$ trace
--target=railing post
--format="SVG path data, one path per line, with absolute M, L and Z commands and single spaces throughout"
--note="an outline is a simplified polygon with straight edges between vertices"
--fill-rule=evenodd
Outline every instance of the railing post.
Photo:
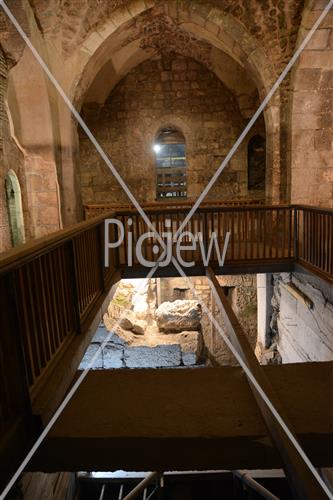
M 81 320 L 79 304 L 79 298 L 77 282 L 77 273 L 75 259 L 75 248 L 74 250 L 75 239 L 74 238 L 67 244 L 69 258 L 70 280 L 70 285 L 73 309 L 74 309 L 74 315 L 75 329 L 77 334 L 81 334 Z
M 203 225 L 203 238 L 204 246 L 206 254 L 207 256 L 208 248 L 208 222 L 207 213 L 205 212 L 202 213 Z
M 106 285 L 105 281 L 104 262 L 105 254 L 104 256 L 105 238 L 104 223 L 102 223 L 97 226 L 97 234 L 99 251 L 100 261 L 98 264 L 99 268 L 100 281 L 101 291 L 105 292 Z
M 298 261 L 298 247 L 299 243 L 298 238 L 298 211 L 297 207 L 293 207 L 294 217 L 294 260 L 297 261 Z
M 20 462 L 24 458 L 27 447 L 31 445 L 31 441 L 36 437 L 37 429 L 37 423 L 34 419 L 30 400 L 27 361 L 24 352 L 24 342 L 20 319 L 16 278 L 16 270 L 4 275 L 0 275 L 0 292 L 2 300 L 3 314 L 0 315 L 0 375 L 1 379 L 0 404 L 0 460 L 1 464 L 0 477 L 0 489 L 4 488 Z
M 19 310 L 17 288 L 16 273 L 15 271 L 9 274 L 8 279 L 9 283 L 9 300 L 12 302 L 10 307 L 13 319 L 11 323 L 11 335 L 16 335 L 18 357 L 20 368 L 16 371 L 20 373 L 21 383 L 21 387 L 24 400 L 28 415 L 32 417 L 32 410 L 29 392 L 29 383 L 27 361 L 24 352 L 24 341 L 22 337 L 22 331 L 20 321 L 20 314 Z

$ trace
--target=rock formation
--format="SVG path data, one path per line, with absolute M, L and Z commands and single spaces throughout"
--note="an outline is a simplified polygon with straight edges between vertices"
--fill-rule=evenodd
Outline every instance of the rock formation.
M 188 330 L 192 331 L 199 330 L 202 313 L 201 305 L 197 301 L 191 300 L 177 300 L 173 302 L 165 302 L 160 305 L 156 311 L 155 316 L 159 330 L 166 333 L 179 332 Z

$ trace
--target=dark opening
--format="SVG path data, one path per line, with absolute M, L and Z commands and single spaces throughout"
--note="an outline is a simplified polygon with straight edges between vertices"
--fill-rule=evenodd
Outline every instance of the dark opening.
M 265 188 L 266 157 L 266 143 L 265 138 L 259 135 L 254 135 L 250 140 L 248 144 L 248 190 L 264 190 Z

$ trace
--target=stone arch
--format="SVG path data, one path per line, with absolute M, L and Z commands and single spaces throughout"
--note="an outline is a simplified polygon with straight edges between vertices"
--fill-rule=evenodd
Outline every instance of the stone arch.
M 191 35 L 210 45 L 211 49 L 216 52 L 221 50 L 228 57 L 232 58 L 251 76 L 261 99 L 267 92 L 275 78 L 275 67 L 267 57 L 263 48 L 238 20 L 231 15 L 216 7 L 210 10 L 199 4 L 185 0 L 184 2 L 169 2 L 158 6 L 135 1 L 128 3 L 127 8 L 115 11 L 105 23 L 98 26 L 95 31 L 87 36 L 81 44 L 78 53 L 73 56 L 72 64 L 77 70 L 69 85 L 69 91 L 76 108 L 79 110 L 97 74 L 102 70 L 108 75 L 115 86 L 130 70 L 156 53 L 153 49 L 145 51 L 140 44 L 140 38 L 136 37 L 130 39 L 130 43 L 126 43 L 126 34 L 142 15 L 150 11 L 156 15 L 166 15 L 173 19 Z M 280 201 L 280 110 L 279 93 L 278 91 L 264 112 L 267 135 L 267 163 L 268 167 L 267 178 L 267 195 L 269 200 Z M 68 124 L 72 121 L 69 113 L 66 119 Z M 110 53 L 114 56 L 112 63 Z
M 25 233 L 23 213 L 21 191 L 20 183 L 14 171 L 10 169 L 7 173 L 5 180 L 6 197 L 7 205 L 8 216 L 10 227 L 11 237 L 12 241 L 12 245 L 15 246 L 25 243 Z
M 333 45 L 333 35 L 332 12 L 330 12 L 317 31 L 301 55 L 292 73 L 291 80 L 292 95 L 290 100 L 289 117 L 289 125 L 290 131 L 288 155 L 289 159 L 289 167 L 288 174 L 290 199 L 294 203 L 302 203 L 333 207 L 333 169 L 332 165 L 333 141 L 333 61 L 332 53 Z M 298 45 L 302 41 L 324 8 L 324 3 L 319 0 L 311 0 L 307 4 L 303 14 L 302 21 L 298 36 Z M 307 182 L 303 183 L 306 175 Z
M 183 118 L 176 116 L 170 114 L 156 120 L 150 134 L 149 133 L 149 138 L 153 143 L 157 137 L 164 128 L 171 128 L 176 130 L 182 134 L 184 138 L 186 144 L 191 143 L 190 134 L 190 127 Z
M 112 16 L 94 32 L 90 33 L 81 44 L 79 54 L 74 57 L 78 71 L 71 83 L 70 94 L 79 109 L 85 95 L 96 75 L 110 58 L 110 47 L 122 53 L 117 62 L 117 71 L 121 78 L 131 69 L 150 55 L 143 56 L 139 43 L 135 39 L 131 44 L 131 51 L 125 49 L 124 40 L 119 36 L 123 30 L 128 29 L 128 23 L 135 21 L 146 12 L 152 11 L 166 15 L 173 19 L 190 34 L 209 43 L 211 46 L 221 50 L 238 62 L 251 76 L 257 87 L 261 97 L 268 91 L 274 82 L 275 71 L 261 46 L 238 20 L 218 7 L 208 10 L 204 6 L 192 1 L 185 0 L 181 5 L 177 2 L 164 3 L 163 7 L 147 6 L 134 0 L 129 2 L 126 9 L 119 8 Z
M 198 196 L 240 134 L 245 121 L 240 112 L 236 99 L 212 71 L 208 72 L 205 66 L 190 58 L 175 55 L 165 57 L 161 55 L 143 63 L 124 78 L 111 93 L 102 109 L 99 104 L 86 105 L 83 109 L 83 114 L 92 132 L 111 157 L 125 181 L 132 185 L 134 194 L 142 201 L 153 201 L 146 196 L 154 196 L 156 184 L 155 173 L 155 159 L 153 148 L 155 136 L 162 127 L 169 125 L 181 130 L 186 140 L 187 173 L 188 197 L 193 199 Z M 83 199 L 85 204 L 112 202 L 116 197 L 120 198 L 119 188 L 105 166 L 84 134 L 80 132 L 80 168 Z M 247 173 L 246 166 L 246 147 L 242 146 L 223 173 L 210 194 L 210 198 L 233 199 L 246 196 Z

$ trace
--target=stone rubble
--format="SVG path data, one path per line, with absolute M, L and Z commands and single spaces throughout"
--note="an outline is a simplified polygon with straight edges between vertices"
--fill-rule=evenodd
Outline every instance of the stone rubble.
M 119 322 L 119 326 L 125 330 L 134 332 L 135 333 L 140 335 L 144 335 L 147 328 L 147 321 L 143 319 L 138 319 L 138 318 L 134 312 L 130 311 L 125 315 L 127 316 L 122 317 Z
M 117 290 L 99 327 L 88 348 L 79 368 L 83 370 L 89 367 L 101 344 L 105 342 L 101 353 L 93 362 L 92 369 L 141 368 L 154 368 L 192 366 L 199 364 L 203 350 L 203 339 L 201 331 L 201 321 L 202 313 L 200 304 L 194 300 L 177 300 L 173 302 L 164 302 L 156 310 L 156 286 L 153 280 L 139 280 L 135 284 L 125 281 L 120 283 Z
M 165 302 L 160 305 L 156 311 L 155 316 L 158 327 L 160 331 L 167 333 L 180 332 L 188 330 L 194 331 L 199 329 L 202 316 L 202 309 L 200 303 L 194 300 L 177 300 L 173 302 Z

